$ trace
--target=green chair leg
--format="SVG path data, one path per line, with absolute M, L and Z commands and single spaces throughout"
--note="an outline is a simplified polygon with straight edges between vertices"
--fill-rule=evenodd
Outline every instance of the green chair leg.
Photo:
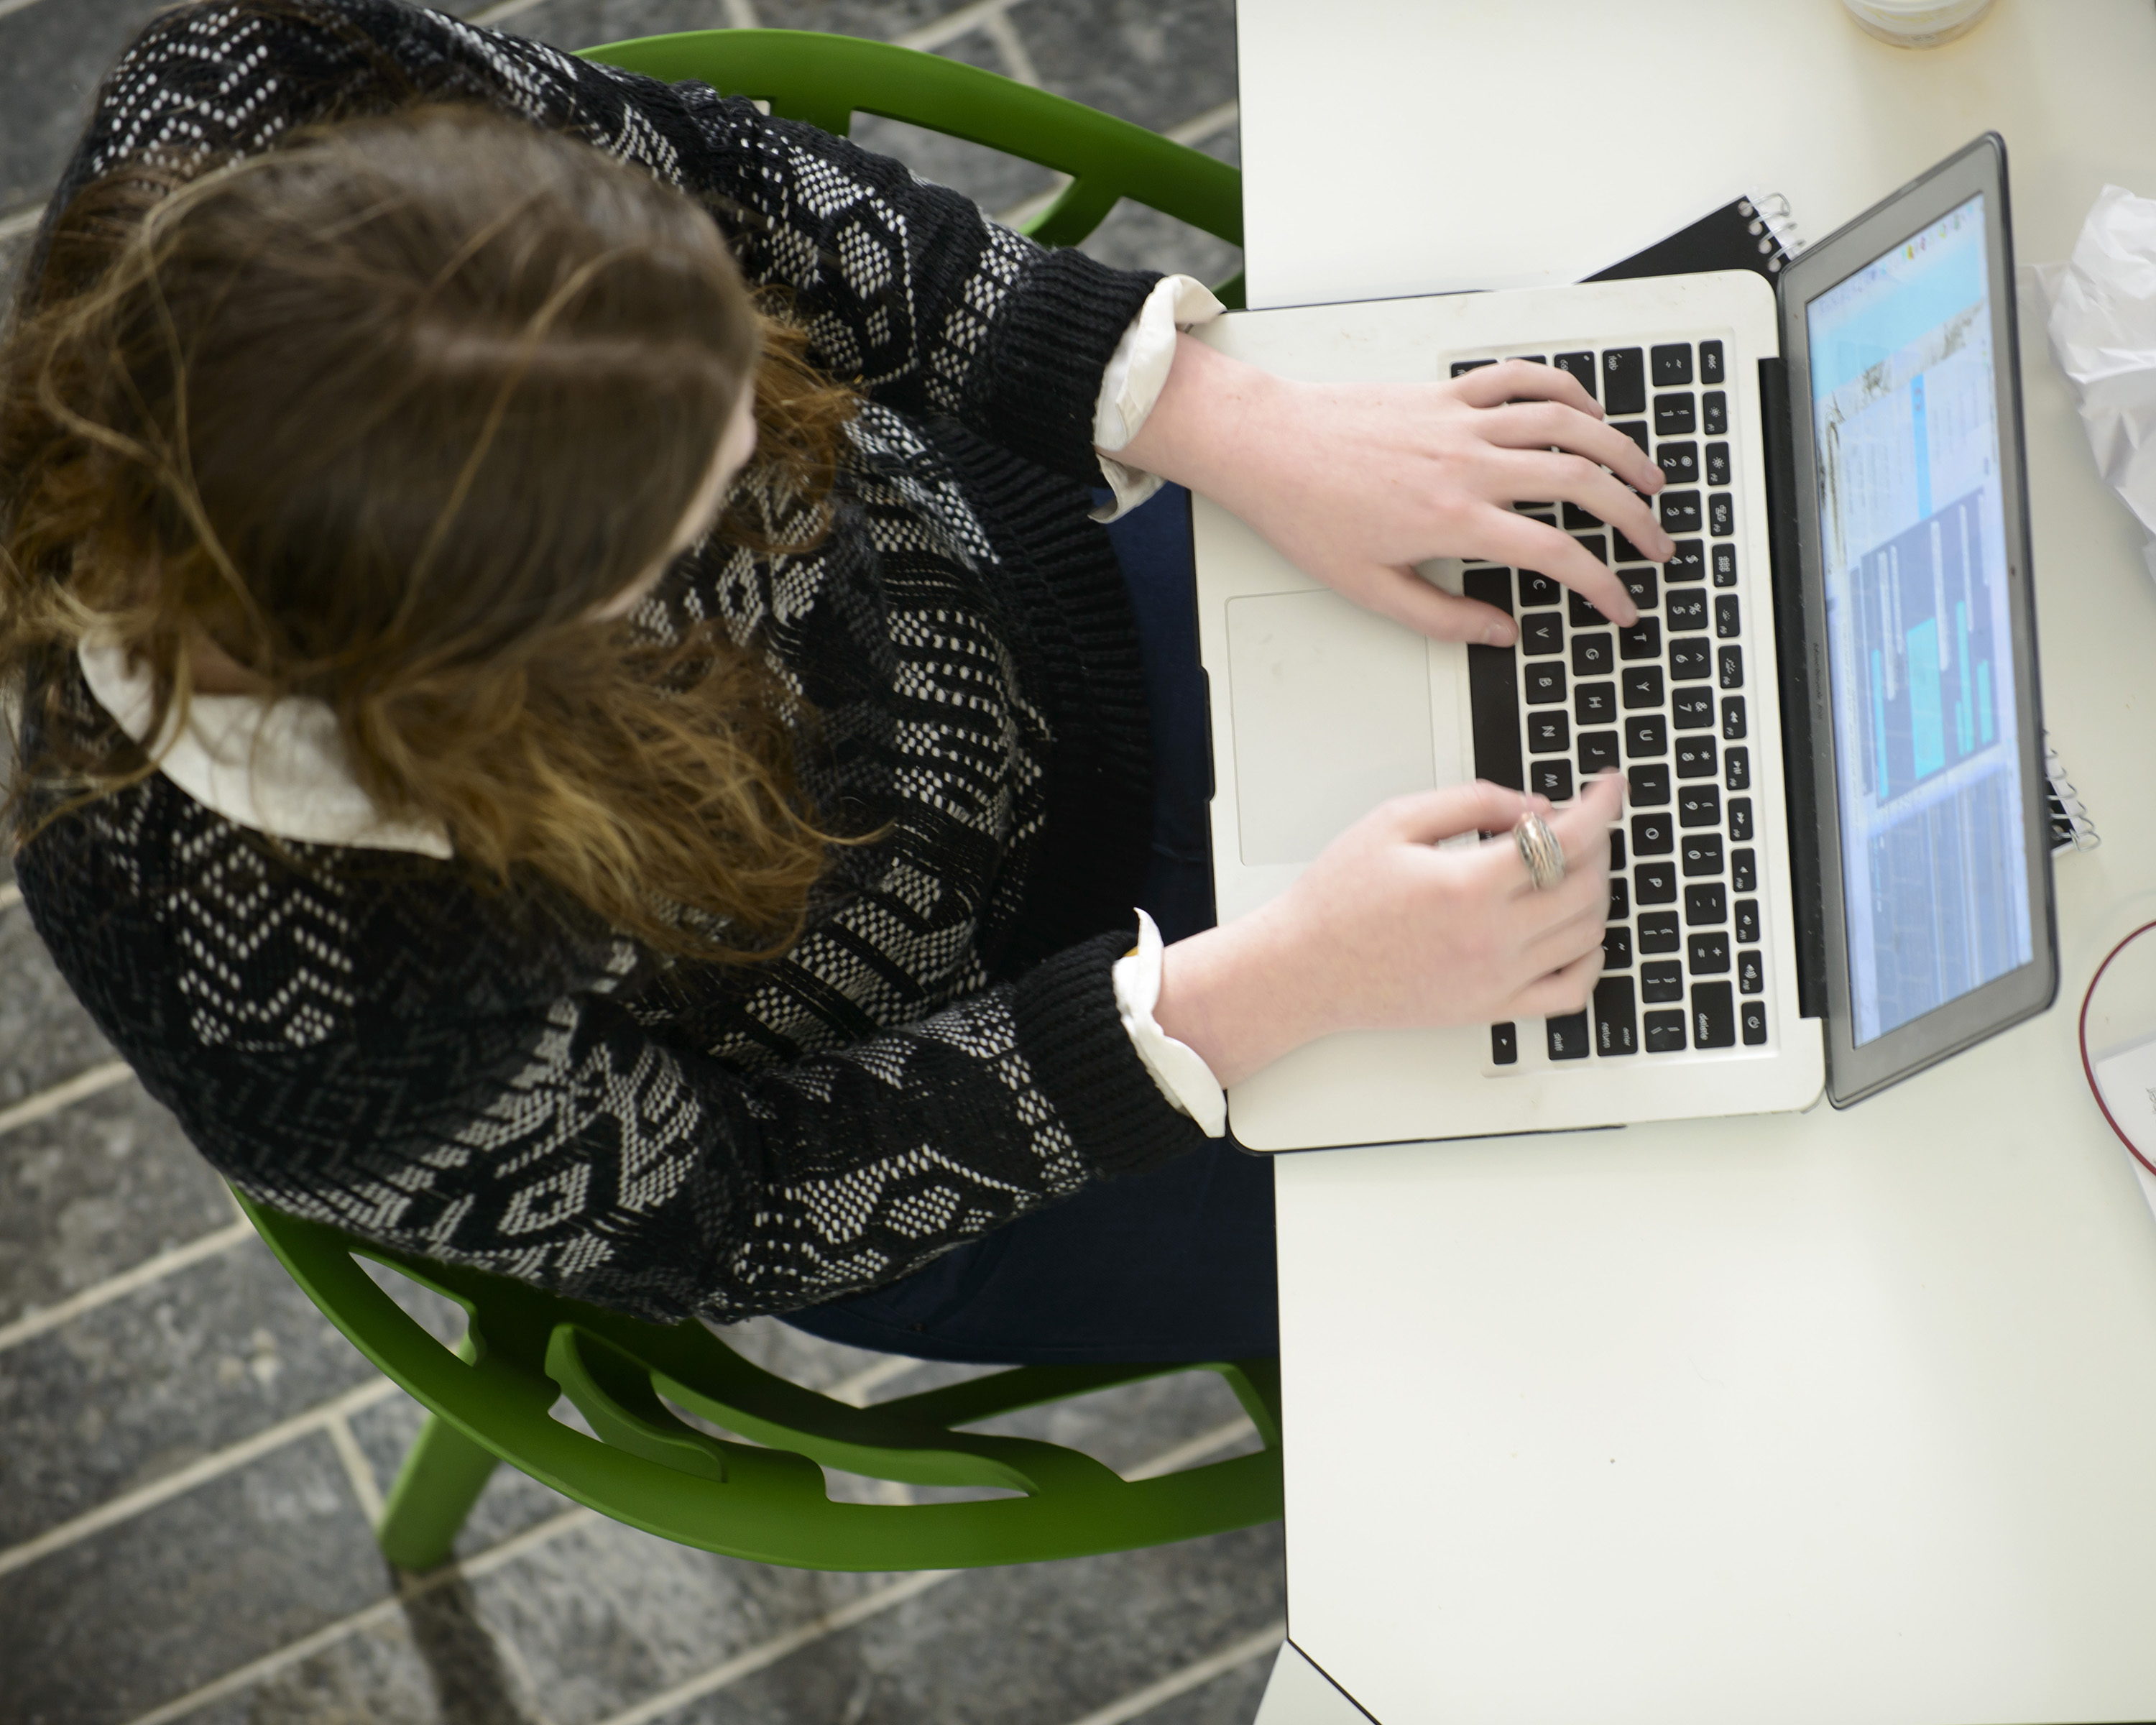
M 498 1458 L 439 1415 L 431 1414 L 407 1454 L 390 1492 L 376 1535 L 383 1554 L 398 1568 L 416 1572 L 431 1569 L 449 1558 L 456 1537 L 498 1463 Z

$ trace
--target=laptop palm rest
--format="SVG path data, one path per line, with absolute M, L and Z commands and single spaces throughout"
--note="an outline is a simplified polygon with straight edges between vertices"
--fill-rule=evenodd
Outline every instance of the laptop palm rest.
M 1387 798 L 1464 779 L 1457 686 L 1465 654 L 1456 646 L 1433 643 L 1330 592 L 1322 589 L 1235 598 L 1226 607 L 1240 851 L 1245 866 L 1307 863 L 1335 836 Z

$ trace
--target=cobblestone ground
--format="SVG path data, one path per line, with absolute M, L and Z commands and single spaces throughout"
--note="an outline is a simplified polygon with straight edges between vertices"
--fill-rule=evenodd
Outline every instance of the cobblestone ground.
M 254 1240 L 221 1187 L 112 1055 L 57 978 L 0 863 L 0 1725 L 746 1725 L 749 1722 L 1222 1725 L 1251 1719 L 1281 1630 L 1283 1552 L 1277 1527 L 1124 1556 L 942 1577 L 820 1575 L 735 1563 L 663 1543 L 598 1519 L 516 1476 L 497 1474 L 448 1568 L 420 1579 L 388 1571 L 367 1528 L 420 1414 L 326 1326 Z M 570 48 L 661 31 L 762 23 L 886 37 L 1034 82 L 1236 159 L 1233 0 L 511 0 L 453 9 Z M 11 275 L 104 68 L 159 0 L 0 0 L 0 275 Z M 1042 1430 L 1123 1467 L 1248 1445 L 1249 1429 L 1216 1381 L 1177 1378 L 1078 1405 Z M 1039 171 L 878 120 L 855 134 L 1009 215 L 1054 190 Z M 931 1369 L 823 1345 L 767 1322 L 737 1332 L 739 1346 L 808 1383 L 883 1398 L 926 1385 Z M 1219 243 L 1126 207 L 1087 245 L 1102 258 L 1225 278 L 1240 261 Z

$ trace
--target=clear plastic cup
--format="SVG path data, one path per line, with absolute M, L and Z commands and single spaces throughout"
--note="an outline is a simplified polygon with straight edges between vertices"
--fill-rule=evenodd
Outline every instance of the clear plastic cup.
M 1899 46 L 1918 48 L 1934 46 L 1954 39 L 1973 28 L 1992 3 L 1992 0 L 1843 0 L 1851 15 L 1866 31 L 1881 39 Z

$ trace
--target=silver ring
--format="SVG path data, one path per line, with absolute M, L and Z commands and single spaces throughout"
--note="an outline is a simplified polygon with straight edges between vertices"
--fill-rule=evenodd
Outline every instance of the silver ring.
M 1537 814 L 1529 811 L 1522 814 L 1513 829 L 1516 843 L 1533 886 L 1540 891 L 1556 888 L 1566 876 L 1566 861 L 1562 845 L 1548 822 Z

